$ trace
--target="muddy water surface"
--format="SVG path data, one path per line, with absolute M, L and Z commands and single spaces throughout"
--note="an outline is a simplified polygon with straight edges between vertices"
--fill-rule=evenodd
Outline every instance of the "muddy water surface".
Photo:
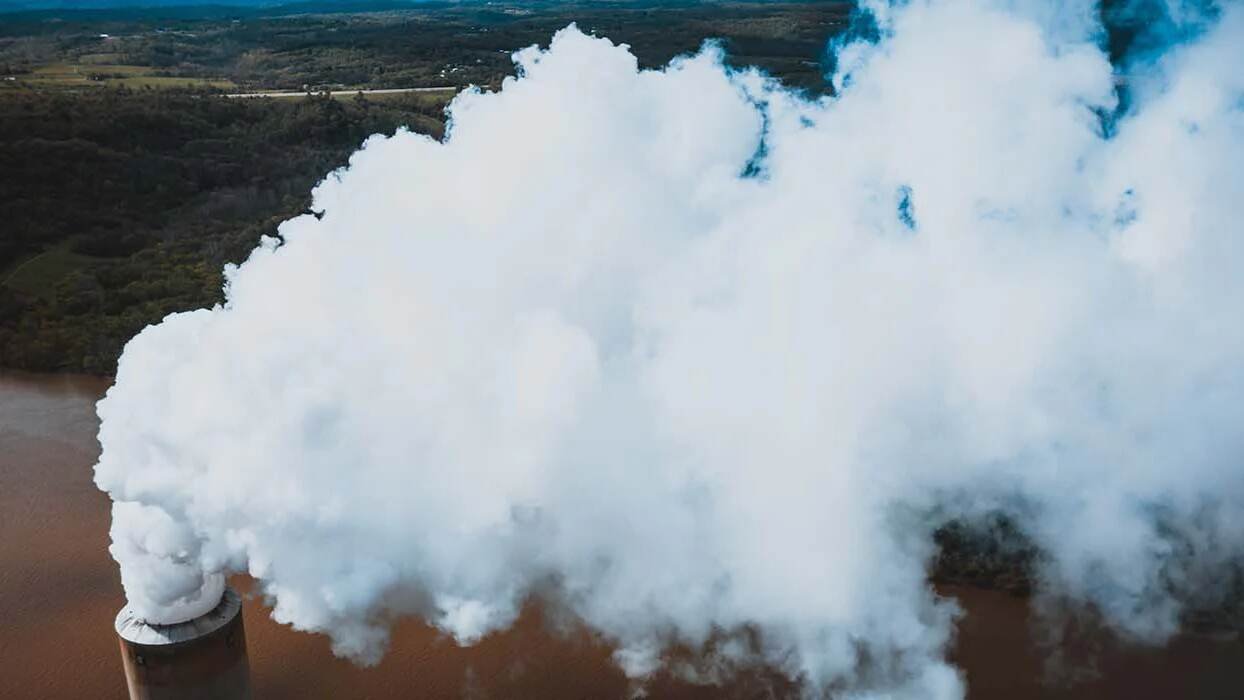
M 111 620 L 123 602 L 117 572 L 107 552 L 109 501 L 92 486 L 91 468 L 98 453 L 94 404 L 108 384 L 93 378 L 0 374 L 0 699 L 125 698 L 125 688 Z M 272 622 L 260 601 L 251 597 L 244 610 L 256 698 L 622 698 L 628 696 L 628 683 L 609 661 L 609 649 L 584 632 L 563 636 L 547 633 L 537 610 L 529 610 L 514 628 L 468 649 L 458 648 L 418 622 L 406 621 L 397 626 L 390 654 L 375 668 L 361 669 L 333 657 L 324 637 L 297 633 Z M 1131 648 L 1097 631 L 1083 632 L 1057 656 L 1038 642 L 1026 602 L 1002 593 L 950 587 L 941 592 L 958 598 L 965 610 L 954 659 L 966 672 L 972 698 L 1161 698 L 1244 698 L 1244 642 L 1187 636 L 1160 650 Z M 781 679 L 759 673 L 728 688 L 695 687 L 660 678 L 648 691 L 652 698 L 763 698 L 781 694 Z M 234 584 L 245 590 L 250 583 L 238 579 Z

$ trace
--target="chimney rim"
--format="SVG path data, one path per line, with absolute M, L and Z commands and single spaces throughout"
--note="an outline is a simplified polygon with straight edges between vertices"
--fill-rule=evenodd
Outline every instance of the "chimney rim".
M 219 602 L 212 610 L 188 621 L 171 624 L 159 624 L 149 623 L 135 612 L 128 604 L 119 611 L 115 620 L 115 629 L 119 637 L 127 642 L 148 646 L 162 646 L 180 643 L 203 637 L 224 627 L 241 614 L 242 599 L 231 587 L 225 587 Z

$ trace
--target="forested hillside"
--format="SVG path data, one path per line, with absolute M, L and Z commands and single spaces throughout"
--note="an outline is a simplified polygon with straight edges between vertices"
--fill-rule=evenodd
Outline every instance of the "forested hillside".
M 377 0 L 366 3 L 321 2 L 259 8 L 218 6 L 36 11 L 5 14 L 0 22 L 0 342 L 0 367 L 111 373 L 124 342 L 145 325 L 171 312 L 212 305 L 221 299 L 221 267 L 242 260 L 262 234 L 272 234 L 279 222 L 306 209 L 313 185 L 336 167 L 371 133 L 391 133 L 401 124 L 432 135 L 442 130 L 443 105 L 454 89 L 473 84 L 491 88 L 513 72 L 512 51 L 547 40 L 568 23 L 630 45 L 644 67 L 656 67 L 713 39 L 721 41 L 733 65 L 758 65 L 787 84 L 818 92 L 826 89 L 825 41 L 848 24 L 852 3 L 831 1 L 710 3 L 643 0 L 628 2 L 405 3 Z M 316 93 L 328 88 L 338 95 L 253 100 L 224 98 L 221 93 L 276 89 Z M 422 88 L 447 85 L 449 92 L 355 97 L 356 89 Z
M 392 133 L 400 125 L 439 135 L 444 97 L 413 95 L 380 99 L 311 97 L 289 100 L 232 100 L 183 92 L 121 89 L 80 93 L 26 92 L 0 98 L 0 213 L 0 366 L 109 373 L 124 342 L 142 327 L 171 312 L 213 304 L 221 299 L 221 268 L 226 262 L 242 260 L 262 234 L 272 234 L 279 222 L 306 209 L 311 189 L 323 175 L 342 165 L 369 133 Z

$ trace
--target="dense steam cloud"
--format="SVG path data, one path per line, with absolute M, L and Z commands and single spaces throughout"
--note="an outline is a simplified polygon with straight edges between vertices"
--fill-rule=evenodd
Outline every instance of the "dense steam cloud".
M 645 72 L 626 48 L 572 29 L 515 56 L 520 75 L 495 93 L 468 92 L 455 99 L 444 143 L 410 133 L 375 137 L 315 190 L 316 216 L 296 217 L 229 274 L 224 306 L 167 317 L 127 345 L 113 389 L 101 403 L 99 485 L 115 498 L 113 544 L 130 602 L 153 619 L 190 604 L 209 575 L 245 570 L 260 580 L 280 622 L 331 635 L 337 651 L 368 663 L 382 655 L 391 617 L 419 614 L 466 644 L 510 623 L 531 594 L 584 621 L 618 646 L 617 661 L 638 678 L 655 669 L 666 646 L 716 640 L 707 675 L 754 662 L 772 663 L 816 689 L 912 698 L 959 698 L 964 682 L 944 658 L 956 611 L 925 583 L 933 528 L 946 520 L 1003 511 L 1042 549 L 1041 590 L 1094 604 L 1121 633 L 1157 643 L 1176 632 L 1185 606 L 1211 603 L 1244 548 L 1244 237 L 1237 209 L 1244 193 L 1244 13 L 1231 5 L 1164 50 L 1131 63 L 1124 107 L 1090 6 L 1030 11 L 1017 2 L 922 1 L 874 10 L 879 41 L 837 47 L 837 97 L 809 101 L 753 73 L 727 70 L 715 49 Z

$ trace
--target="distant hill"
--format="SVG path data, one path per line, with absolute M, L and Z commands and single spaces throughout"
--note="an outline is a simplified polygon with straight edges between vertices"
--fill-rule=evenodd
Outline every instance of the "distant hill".
M 122 10 L 129 14 L 146 10 L 167 10 L 182 18 L 215 17 L 230 11 L 262 11 L 266 14 L 274 11 L 278 14 L 325 13 L 389 10 L 416 7 L 427 9 L 443 6 L 454 6 L 489 3 L 489 0 L 0 0 L 0 13 L 54 13 L 66 11 L 84 13 L 86 19 L 98 18 L 90 14 Z M 508 0 L 505 4 L 553 7 L 564 5 L 586 5 L 593 4 L 661 7 L 712 4 L 723 0 Z M 793 0 L 793 2 L 841 2 L 849 0 Z M 756 4 L 781 0 L 750 0 Z
M 0 0 L 0 11 L 56 10 L 71 9 L 86 9 L 90 10 L 144 7 L 178 7 L 212 5 L 251 7 L 273 6 L 283 3 L 264 0 L 181 0 Z
M 264 0 L 82 0 L 0 0 L 0 13 L 23 12 L 45 10 L 105 10 L 144 7 L 183 7 L 211 5 L 238 7 L 261 7 L 281 4 Z
M 52 11 L 98 11 L 154 9 L 177 9 L 183 15 L 187 9 L 200 10 L 209 15 L 217 15 L 222 8 L 253 9 L 269 9 L 280 8 L 282 14 L 305 12 L 330 12 L 396 9 L 417 6 L 423 8 L 439 6 L 454 6 L 476 3 L 483 4 L 490 0 L 0 0 L 0 13 Z M 583 4 L 659 6 L 712 4 L 723 0 L 520 0 L 516 2 L 510 1 L 502 4 L 524 4 L 550 6 Z M 817 1 L 839 2 L 844 0 L 792 0 L 796 2 Z M 752 0 L 755 4 L 779 0 Z
M 696 6 L 726 2 L 730 0 L 507 0 L 497 3 L 486 0 L 0 0 L 0 14 L 26 13 L 37 17 L 46 13 L 73 12 L 80 19 L 88 20 L 104 18 L 98 14 L 122 11 L 129 17 L 144 11 L 166 11 L 172 16 L 183 18 L 211 18 L 236 12 L 287 15 L 291 14 L 378 11 L 417 7 L 423 9 L 479 4 L 500 4 L 547 8 L 565 6 L 588 5 L 642 7 Z M 794 3 L 809 2 L 842 3 L 854 0 L 787 0 Z M 783 0 L 750 0 L 751 5 Z
M 384 9 L 443 4 L 455 4 L 436 0 L 313 0 L 309 1 L 291 0 L 0 0 L 0 13 L 51 11 L 94 11 L 152 9 L 202 9 L 206 14 L 213 15 L 226 8 L 255 9 L 285 8 L 304 11 L 362 10 Z

